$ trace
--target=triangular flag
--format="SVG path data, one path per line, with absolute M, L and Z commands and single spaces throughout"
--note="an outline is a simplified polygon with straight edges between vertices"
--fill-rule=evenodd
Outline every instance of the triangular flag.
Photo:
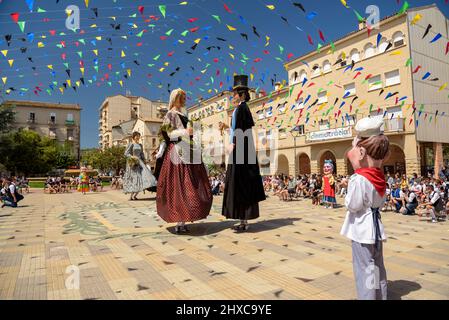
M 5 58 L 7 56 L 8 50 L 2 50 L 1 52 L 4 56 Z
M 14 59 L 10 59 L 9 61 L 8 59 L 8 62 L 10 66 L 11 68 L 14 62 Z
M 4 84 L 6 84 L 7 78 L 8 77 L 2 77 L 2 80 Z
M 159 5 L 159 9 L 164 18 L 166 17 L 166 6 L 164 5 Z
M 39 7 L 38 7 L 37 11 L 38 13 L 42 13 L 47 12 L 46 10 Z
M 121 56 L 122 58 L 126 56 L 123 50 L 121 52 Z
M 12 20 L 16 23 L 18 22 L 19 17 L 19 13 L 15 12 L 17 13 L 11 13 L 10 15 Z
M 409 6 L 409 3 L 406 1 L 405 1 L 401 9 L 398 13 L 398 15 L 400 15 L 404 13 L 408 10 Z
M 32 12 L 34 4 L 34 0 L 26 0 L 26 2 L 29 8 L 30 12 Z
M 51 70 L 53 70 L 53 65 L 47 65 L 47 67 Z
M 87 8 L 89 4 L 89 0 L 85 0 L 85 5 Z

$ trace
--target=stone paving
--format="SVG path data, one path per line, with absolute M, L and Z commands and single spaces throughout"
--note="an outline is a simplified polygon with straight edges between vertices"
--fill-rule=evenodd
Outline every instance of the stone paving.
M 42 190 L 32 190 L 16 209 L 6 207 L 0 210 L 0 299 L 272 299 L 355 299 L 355 294 L 349 241 L 338 234 L 346 211 L 342 208 L 332 210 L 312 206 L 310 200 L 282 202 L 272 197 L 261 204 L 261 218 L 252 224 L 248 233 L 236 234 L 230 228 L 235 222 L 223 220 L 220 215 L 222 198 L 216 196 L 211 214 L 208 219 L 190 226 L 190 234 L 180 236 L 173 234 L 173 225 L 167 225 L 157 216 L 154 194 L 140 195 L 143 200 L 131 202 L 121 192 L 113 190 L 85 195 L 75 193 L 55 195 L 43 194 Z M 390 299 L 449 299 L 449 222 L 431 224 L 416 216 L 408 217 L 384 212 L 383 219 L 389 239 L 385 247 L 385 262 L 388 274 Z

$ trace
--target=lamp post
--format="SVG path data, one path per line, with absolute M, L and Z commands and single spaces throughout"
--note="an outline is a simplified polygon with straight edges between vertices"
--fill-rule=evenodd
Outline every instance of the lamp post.
M 296 144 L 296 140 L 301 134 L 299 128 L 300 130 L 300 127 L 296 125 L 290 132 L 290 133 L 294 139 L 294 157 L 295 175 L 295 179 L 297 176 L 297 162 L 296 149 L 297 145 Z

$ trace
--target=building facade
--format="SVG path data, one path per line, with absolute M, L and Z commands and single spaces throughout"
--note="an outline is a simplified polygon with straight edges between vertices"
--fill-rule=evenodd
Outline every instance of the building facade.
M 61 145 L 67 143 L 72 146 L 72 153 L 79 162 L 80 155 L 80 119 L 81 107 L 76 104 L 65 104 L 30 101 L 24 101 L 8 100 L 2 104 L 14 107 L 15 116 L 14 127 L 17 129 L 27 129 L 36 132 L 41 136 L 56 140 Z
M 141 119 L 137 119 L 124 122 L 119 125 L 112 127 L 112 143 L 114 146 L 117 145 L 125 146 L 132 142 L 132 132 L 139 132 L 141 135 L 141 141 L 145 157 L 152 167 L 156 166 L 155 165 L 155 160 L 152 156 L 154 152 L 158 150 L 159 144 L 159 138 L 158 136 L 159 130 L 162 124 L 162 120 L 145 121 Z
M 151 101 L 143 97 L 116 95 L 117 96 L 107 97 L 102 104 L 99 110 L 100 114 L 99 121 L 99 146 L 104 149 L 112 146 L 114 141 L 113 134 L 113 127 L 122 125 L 122 123 L 135 121 L 139 119 L 144 122 L 153 123 L 159 123 L 165 114 L 166 113 L 168 104 L 160 101 Z M 115 140 L 119 140 L 119 136 L 117 136 Z M 118 134 L 118 129 L 114 131 Z
M 410 9 L 406 13 L 381 19 L 378 29 L 369 31 L 363 23 L 359 25 L 359 29 L 328 45 L 300 57 L 285 64 L 288 76 L 288 85 L 283 87 L 279 85 L 269 94 L 256 94 L 249 103 L 256 125 L 254 133 L 257 143 L 257 150 L 262 154 L 261 169 L 264 174 L 296 174 L 317 173 L 322 171 L 324 160 L 329 159 L 334 160 L 337 174 L 352 174 L 353 170 L 346 157 L 354 136 L 353 126 L 357 120 L 368 116 L 383 118 L 385 134 L 389 136 L 391 144 L 391 155 L 384 165 L 384 172 L 410 174 L 438 170 L 446 160 L 443 151 L 449 148 L 449 135 L 443 130 L 449 126 L 449 110 L 448 91 L 443 84 L 449 73 L 449 63 L 440 44 L 448 42 L 449 28 L 448 20 L 435 5 Z M 189 109 L 192 120 L 198 118 L 203 127 L 220 127 L 218 122 L 223 121 L 229 126 L 230 122 L 229 101 L 221 101 L 217 95 Z M 439 32 L 442 38 L 439 46 L 430 42 Z M 433 26 L 426 39 L 421 39 L 429 23 Z M 418 13 L 422 18 L 418 21 L 413 21 Z

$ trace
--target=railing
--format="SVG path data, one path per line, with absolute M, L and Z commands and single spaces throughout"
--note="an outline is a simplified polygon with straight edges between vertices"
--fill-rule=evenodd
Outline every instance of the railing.
M 65 123 L 67 126 L 71 126 L 75 125 L 75 120 L 66 120 Z

